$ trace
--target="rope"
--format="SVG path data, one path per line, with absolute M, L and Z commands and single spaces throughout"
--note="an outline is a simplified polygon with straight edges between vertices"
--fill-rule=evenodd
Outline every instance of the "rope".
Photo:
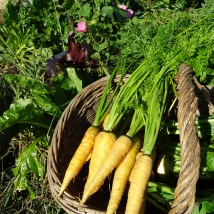
M 181 153 L 181 164 L 179 176 L 176 187 L 174 193 L 174 200 L 171 207 L 169 214 L 187 214 L 192 213 L 195 202 L 196 184 L 199 176 L 200 160 L 200 147 L 199 140 L 197 136 L 195 123 L 196 119 L 196 113 L 198 106 L 197 99 L 194 90 L 195 88 L 192 81 L 193 77 L 191 67 L 183 62 L 179 68 L 178 75 L 179 79 L 178 88 L 179 99 L 178 106 L 178 112 L 177 116 L 178 118 L 180 135 Z

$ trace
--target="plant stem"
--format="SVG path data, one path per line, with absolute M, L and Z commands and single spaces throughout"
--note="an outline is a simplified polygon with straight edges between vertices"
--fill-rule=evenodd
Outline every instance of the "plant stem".
M 36 125 L 47 129 L 51 128 L 50 127 L 44 124 L 32 121 L 19 121 L 16 123 L 20 123 L 29 124 Z M 54 129 L 50 129 L 52 131 L 54 131 Z
M 148 187 L 154 187 L 161 190 L 161 191 L 169 194 L 174 195 L 174 189 L 170 187 L 166 186 L 162 184 L 150 181 L 148 183 Z
M 168 78 L 165 78 L 165 80 L 160 79 L 156 86 L 155 91 L 152 92 L 154 93 L 150 95 L 151 99 L 148 99 L 147 104 L 148 102 L 148 107 L 146 120 L 145 129 L 144 142 L 142 150 L 143 150 L 144 154 L 151 155 L 157 139 L 163 117 L 164 114 L 166 109 L 167 103 L 167 99 L 169 92 L 169 85 Z
M 154 200 L 147 196 L 147 199 L 146 200 L 152 205 L 158 209 L 162 212 L 164 213 L 168 213 L 168 210 L 164 208 L 154 201 Z
M 127 104 L 132 98 L 134 94 L 138 89 L 142 83 L 151 72 L 152 71 L 146 71 L 145 68 L 145 62 L 143 62 L 132 74 L 126 82 L 122 87 L 119 92 L 116 98 L 112 107 L 111 113 L 108 121 L 105 128 L 108 132 L 108 130 L 112 130 L 119 122 L 127 110 L 127 109 L 124 108 Z
M 127 136 L 132 137 L 145 125 L 145 116 L 143 111 L 143 107 L 142 106 L 138 106 L 140 107 L 136 109 L 135 110 L 131 123 L 129 131 L 126 134 Z
M 55 2 L 53 0 L 54 4 L 54 7 L 56 15 L 58 25 L 60 34 L 61 35 L 61 39 L 63 48 L 64 51 L 65 49 L 65 45 L 64 44 L 62 32 L 61 26 L 59 20 L 58 14 L 56 8 Z
M 153 198 L 165 205 L 167 205 L 167 201 L 163 198 L 159 196 L 158 195 L 153 193 L 149 193 L 150 197 L 151 195 L 152 197 Z

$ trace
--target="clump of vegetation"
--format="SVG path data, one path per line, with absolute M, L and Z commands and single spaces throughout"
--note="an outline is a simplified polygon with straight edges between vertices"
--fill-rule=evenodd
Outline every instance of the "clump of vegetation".
M 35 1 L 30 2 L 24 0 L 16 3 L 11 1 L 7 4 L 7 8 L 4 13 L 4 21 L 1 25 L 0 46 L 0 82 L 1 86 L 0 100 L 4 105 L 0 105 L 0 149 L 2 170 L 1 183 L 1 197 L 3 202 L 0 208 L 5 214 L 14 211 L 34 213 L 64 213 L 55 203 L 52 204 L 50 191 L 47 187 L 46 166 L 47 151 L 50 144 L 54 129 L 63 111 L 76 94 L 80 92 L 84 87 L 102 77 L 111 74 L 118 61 L 125 59 L 127 64 L 133 67 L 126 72 L 131 73 L 140 65 L 142 70 L 153 72 L 150 77 L 142 86 L 141 90 L 145 89 L 147 94 L 157 82 L 155 76 L 160 75 L 158 71 L 176 73 L 178 65 L 184 61 L 190 64 L 199 80 L 205 84 L 214 85 L 213 71 L 214 67 L 214 41 L 213 36 L 214 6 L 211 0 L 201 1 L 193 0 L 161 1 L 124 1 L 123 4 L 118 1 L 63 1 L 58 0 L 41 2 Z M 9 157 L 12 162 L 7 162 Z M 128 98 L 125 93 L 124 98 Z

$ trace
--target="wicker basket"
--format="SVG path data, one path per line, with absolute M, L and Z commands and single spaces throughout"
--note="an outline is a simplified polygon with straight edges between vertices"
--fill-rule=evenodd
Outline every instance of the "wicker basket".
M 85 132 L 88 127 L 90 126 L 94 119 L 99 100 L 108 81 L 108 76 L 93 83 L 85 88 L 72 100 L 63 113 L 55 129 L 53 136 L 51 145 L 49 150 L 47 167 L 49 184 L 54 198 L 58 195 L 63 178 L 67 167 Z M 82 196 L 84 186 L 88 173 L 88 163 L 86 163 L 81 170 L 79 174 L 70 184 L 62 196 L 57 201 L 59 204 L 67 213 L 77 214 L 98 214 L 105 213 L 110 195 L 110 188 L 111 178 L 108 178 L 103 185 L 101 190 L 96 193 L 89 199 L 85 205 L 81 206 L 79 204 L 79 200 Z M 198 103 L 198 114 L 209 115 L 211 110 L 213 114 L 213 109 L 204 108 L 204 102 L 207 104 L 202 93 L 196 88 L 196 94 L 199 100 Z M 125 205 L 122 201 L 117 213 L 118 214 L 123 214 L 125 210 Z M 112 86 L 114 88 L 120 77 L 116 77 Z M 129 75 L 126 75 L 121 84 L 121 85 L 128 79 Z M 213 88 L 210 87 L 211 95 L 213 95 Z M 211 97 L 212 104 L 214 101 L 211 96 Z
M 72 100 L 63 113 L 55 129 L 53 136 L 51 145 L 49 150 L 47 168 L 49 184 L 54 198 L 58 195 L 61 184 L 67 167 L 84 134 L 87 128 L 90 126 L 94 119 L 99 100 L 106 85 L 109 78 L 105 77 L 91 84 L 85 88 Z M 106 180 L 101 190 L 93 195 L 84 206 L 79 206 L 79 198 L 81 198 L 88 171 L 88 164 L 86 163 L 81 170 L 79 174 L 70 184 L 62 196 L 57 201 L 62 208 L 68 213 L 74 213 L 83 214 L 87 213 L 91 214 L 94 213 L 98 214 L 105 213 L 107 206 L 110 194 L 109 188 L 110 178 Z M 119 77 L 116 77 L 111 87 L 115 87 L 117 82 L 119 81 Z M 124 213 L 124 208 L 120 207 L 117 213 Z M 128 79 L 128 74 L 122 81 L 121 85 Z

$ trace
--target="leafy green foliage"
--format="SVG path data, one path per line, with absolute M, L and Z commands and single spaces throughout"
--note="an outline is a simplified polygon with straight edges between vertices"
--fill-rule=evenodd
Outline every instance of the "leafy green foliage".
M 202 177 L 206 177 L 212 179 L 214 179 L 214 143 L 212 139 L 213 133 L 214 135 L 213 128 L 213 119 L 200 119 L 200 117 L 197 121 L 197 133 L 200 138 L 201 151 L 201 155 L 200 176 Z M 174 141 L 169 139 L 168 140 L 160 138 L 160 142 L 158 145 L 158 149 L 173 158 L 173 161 L 171 165 L 171 169 L 174 173 L 178 173 L 180 169 L 180 163 L 181 165 L 180 158 L 180 143 Z M 173 124 L 172 121 L 166 121 L 164 127 L 161 132 L 161 135 L 166 136 L 165 134 L 173 134 L 179 136 L 178 125 L 178 123 Z
M 195 204 L 194 210 L 193 210 L 192 214 L 204 214 L 213 213 L 214 211 L 214 195 L 211 195 L 211 196 L 204 198 L 200 199 L 199 198 Z
M 214 143 L 212 139 L 213 133 L 214 135 L 213 128 L 213 115 L 208 118 L 198 118 L 196 122 L 197 133 L 200 139 L 201 154 L 200 173 L 196 191 L 196 200 L 193 212 L 191 213 L 198 214 L 213 213 L 214 209 L 213 193 L 212 185 L 214 177 Z M 171 120 L 167 120 L 161 132 L 159 137 L 159 141 L 157 145 L 157 151 L 162 152 L 170 157 L 171 162 L 170 163 L 170 169 L 171 173 L 170 180 L 170 186 L 176 186 L 177 178 L 178 174 L 180 171 L 180 167 L 181 161 L 180 152 L 181 150 L 180 143 L 178 143 L 179 139 L 178 123 Z
M 65 107 L 64 105 L 68 103 L 78 92 L 82 90 L 82 80 L 80 80 L 74 68 L 67 68 L 67 75 L 63 75 L 61 74 L 57 75 L 53 81 L 55 85 L 53 88 L 41 82 L 30 77 L 26 77 L 23 75 L 19 75 L 5 74 L 4 77 L 7 82 L 12 86 L 17 97 L 15 101 L 11 104 L 8 110 L 4 112 L 0 119 L 0 132 L 16 123 L 28 123 L 38 125 L 47 129 L 48 129 L 54 117 L 55 123 L 59 119 Z M 19 92 L 14 88 L 18 84 Z M 51 115 L 52 117 L 48 116 Z
M 214 153 L 213 152 L 209 152 L 208 150 L 206 160 L 207 161 L 207 165 L 209 169 L 210 170 L 214 172 Z M 212 144 L 208 147 L 211 148 L 213 148 L 214 150 L 214 144 Z
M 155 213 L 159 213 L 159 211 L 166 213 L 170 210 L 171 205 L 174 199 L 173 189 L 166 185 L 162 183 L 154 182 L 149 181 L 148 186 L 148 197 L 149 195 L 148 205 L 151 205 L 158 208 Z M 196 197 L 196 200 L 194 208 L 192 214 L 204 214 L 213 213 L 214 209 L 214 196 L 212 193 L 210 196 L 206 197 L 199 197 L 201 198 Z
M 213 11 L 214 11 L 212 2 L 206 0 L 206 5 L 199 9 L 186 12 L 177 11 L 176 13 L 171 10 L 142 15 L 140 18 L 134 17 L 128 24 L 121 27 L 120 36 L 115 43 L 115 47 L 119 49 L 122 56 L 127 55 L 130 62 L 135 58 L 137 62 L 143 59 L 147 60 L 148 70 L 152 70 L 155 76 L 161 69 L 163 65 L 167 65 L 171 61 L 175 61 L 170 66 L 171 71 L 174 70 L 173 75 L 176 74 L 178 65 L 182 62 L 188 63 L 193 69 L 197 77 L 204 83 L 213 85 L 213 46 L 214 42 L 213 37 Z M 131 36 L 127 38 L 127 32 Z M 152 81 L 150 81 L 152 86 Z
M 140 4 L 144 7 L 148 9 L 166 8 L 182 9 L 191 7 L 195 7 L 199 5 L 204 1 L 192 0 L 160 0 L 152 1 L 142 0 L 144 1 L 140 1 Z
M 0 39 L 0 54 L 2 55 L 1 64 L 6 62 L 12 64 L 19 69 L 20 72 L 26 76 L 32 77 L 38 80 L 45 72 L 45 67 L 46 59 L 52 57 L 54 53 L 56 53 L 65 49 L 69 30 L 69 25 L 67 16 L 61 5 L 60 1 L 46 1 L 40 4 L 38 1 L 23 1 L 16 3 L 13 1 L 9 1 L 7 5 L 6 11 L 4 14 L 4 25 L 0 29 L 1 34 Z
M 42 140 L 40 139 L 45 137 L 43 136 L 36 140 L 23 150 L 19 157 L 16 161 L 16 167 L 12 169 L 13 173 L 14 173 L 15 179 L 14 184 L 17 189 L 17 190 L 21 191 L 22 190 L 28 189 L 30 193 L 30 197 L 33 198 L 35 197 L 34 193 L 32 189 L 29 184 L 28 180 L 29 172 L 34 172 L 36 176 L 36 179 L 39 180 L 43 178 L 44 174 L 44 167 L 42 163 L 40 161 L 38 156 L 37 151 L 36 145 L 39 140 Z
M 82 80 L 80 79 L 79 78 L 76 73 L 74 68 L 67 68 L 68 77 L 70 78 L 75 85 L 78 92 L 80 92 L 82 89 Z
M 33 41 L 34 45 L 40 47 L 40 46 L 47 47 L 60 48 L 57 50 L 61 50 L 63 45 L 67 38 L 68 31 L 68 21 L 64 12 L 60 1 L 51 1 L 49 0 L 44 2 L 32 1 L 23 1 L 20 3 L 16 4 L 11 1 L 7 4 L 7 9 L 8 13 L 5 13 L 5 17 L 4 26 L 10 26 L 12 20 L 12 25 L 18 28 L 26 30 L 31 32 L 31 41 Z M 62 28 L 64 33 L 62 36 Z M 58 43 L 58 47 L 54 46 Z
M 86 22 L 87 27 L 88 31 L 83 34 L 78 32 L 75 36 L 75 42 L 82 44 L 89 44 L 93 45 L 95 52 L 92 56 L 94 59 L 98 60 L 99 67 L 97 69 L 98 72 L 103 73 L 103 70 L 107 74 L 111 73 L 111 71 L 107 71 L 109 67 L 116 65 L 116 61 L 113 65 L 108 62 L 109 52 L 114 49 L 114 42 L 116 39 L 120 30 L 120 27 L 124 24 L 128 22 L 128 21 L 125 17 L 126 12 L 118 8 L 119 1 L 114 2 L 108 1 L 75 1 L 67 0 L 63 5 L 69 16 L 71 21 L 71 28 L 74 30 L 78 22 L 82 21 Z
M 3 116 L 0 117 L 0 131 L 2 131 L 7 128 L 13 125 L 18 122 L 24 120 L 28 120 L 33 118 L 35 113 L 34 111 L 34 107 L 32 99 L 20 99 L 12 104 L 11 103 L 10 109 L 4 112 Z
M 33 78 L 24 76 L 25 75 L 20 75 L 16 74 L 16 75 L 9 74 L 5 74 L 4 77 L 4 78 L 8 83 L 12 85 L 17 85 L 15 84 L 22 86 L 20 87 L 26 88 L 35 93 L 42 94 L 49 94 L 53 93 L 52 89 L 46 84 Z
M 17 159 L 16 166 L 13 171 L 15 178 L 15 185 L 18 190 L 29 190 L 31 197 L 35 196 L 33 188 L 29 182 L 29 176 L 34 175 L 37 181 L 43 178 L 44 168 L 40 161 L 40 156 L 37 152 L 37 146 L 48 148 L 53 129 L 65 108 L 72 98 L 87 85 L 98 78 L 99 74 L 94 74 L 92 69 L 85 69 L 83 73 L 73 65 L 59 67 L 59 72 L 54 78 L 48 79 L 45 75 L 46 70 L 45 66 L 46 60 L 55 54 L 65 50 L 69 31 L 75 28 L 78 22 L 85 21 L 88 29 L 87 34 L 76 33 L 75 37 L 76 43 L 90 43 L 96 52 L 91 56 L 99 61 L 99 66 L 94 70 L 102 75 L 110 74 L 119 59 L 127 58 L 127 64 L 133 66 L 127 71 L 131 74 L 143 60 L 145 66 L 145 72 L 151 72 L 151 75 L 140 88 L 147 96 L 159 78 L 165 77 L 163 74 L 176 74 L 179 63 L 186 62 L 192 66 L 197 77 L 206 84 L 214 84 L 213 72 L 214 66 L 214 30 L 214 6 L 212 0 L 206 0 L 204 6 L 200 8 L 202 1 L 188 0 L 124 1 L 125 5 L 135 11 L 135 16 L 131 19 L 125 18 L 126 12 L 118 8 L 119 1 L 102 1 L 98 0 L 92 1 L 55 0 L 39 1 L 29 1 L 25 0 L 17 3 L 10 1 L 7 6 L 7 11 L 4 15 L 5 21 L 0 30 L 0 57 L 1 67 L 6 68 L 8 63 L 14 65 L 22 75 L 4 75 L 4 81 L 9 84 L 15 98 L 5 108 L 0 117 L 0 131 L 11 127 L 15 124 L 30 131 L 35 139 L 32 144 L 23 145 L 25 148 Z M 208 145 L 201 145 L 206 149 L 202 155 L 202 172 L 209 177 L 213 177 L 213 147 L 208 140 Z M 164 199 L 161 205 L 168 207 L 172 200 L 172 194 L 166 193 L 153 188 L 150 192 L 153 196 L 157 194 Z M 212 212 L 212 201 L 208 199 L 195 204 L 198 210 Z M 177 149 L 173 154 L 174 159 L 180 156 Z M 4 198 L 4 205 L 8 204 L 8 199 Z M 43 134 L 47 136 L 47 140 L 42 138 Z M 201 9 L 193 9 L 188 7 L 197 7 Z M 175 165 L 179 165 L 178 159 Z

